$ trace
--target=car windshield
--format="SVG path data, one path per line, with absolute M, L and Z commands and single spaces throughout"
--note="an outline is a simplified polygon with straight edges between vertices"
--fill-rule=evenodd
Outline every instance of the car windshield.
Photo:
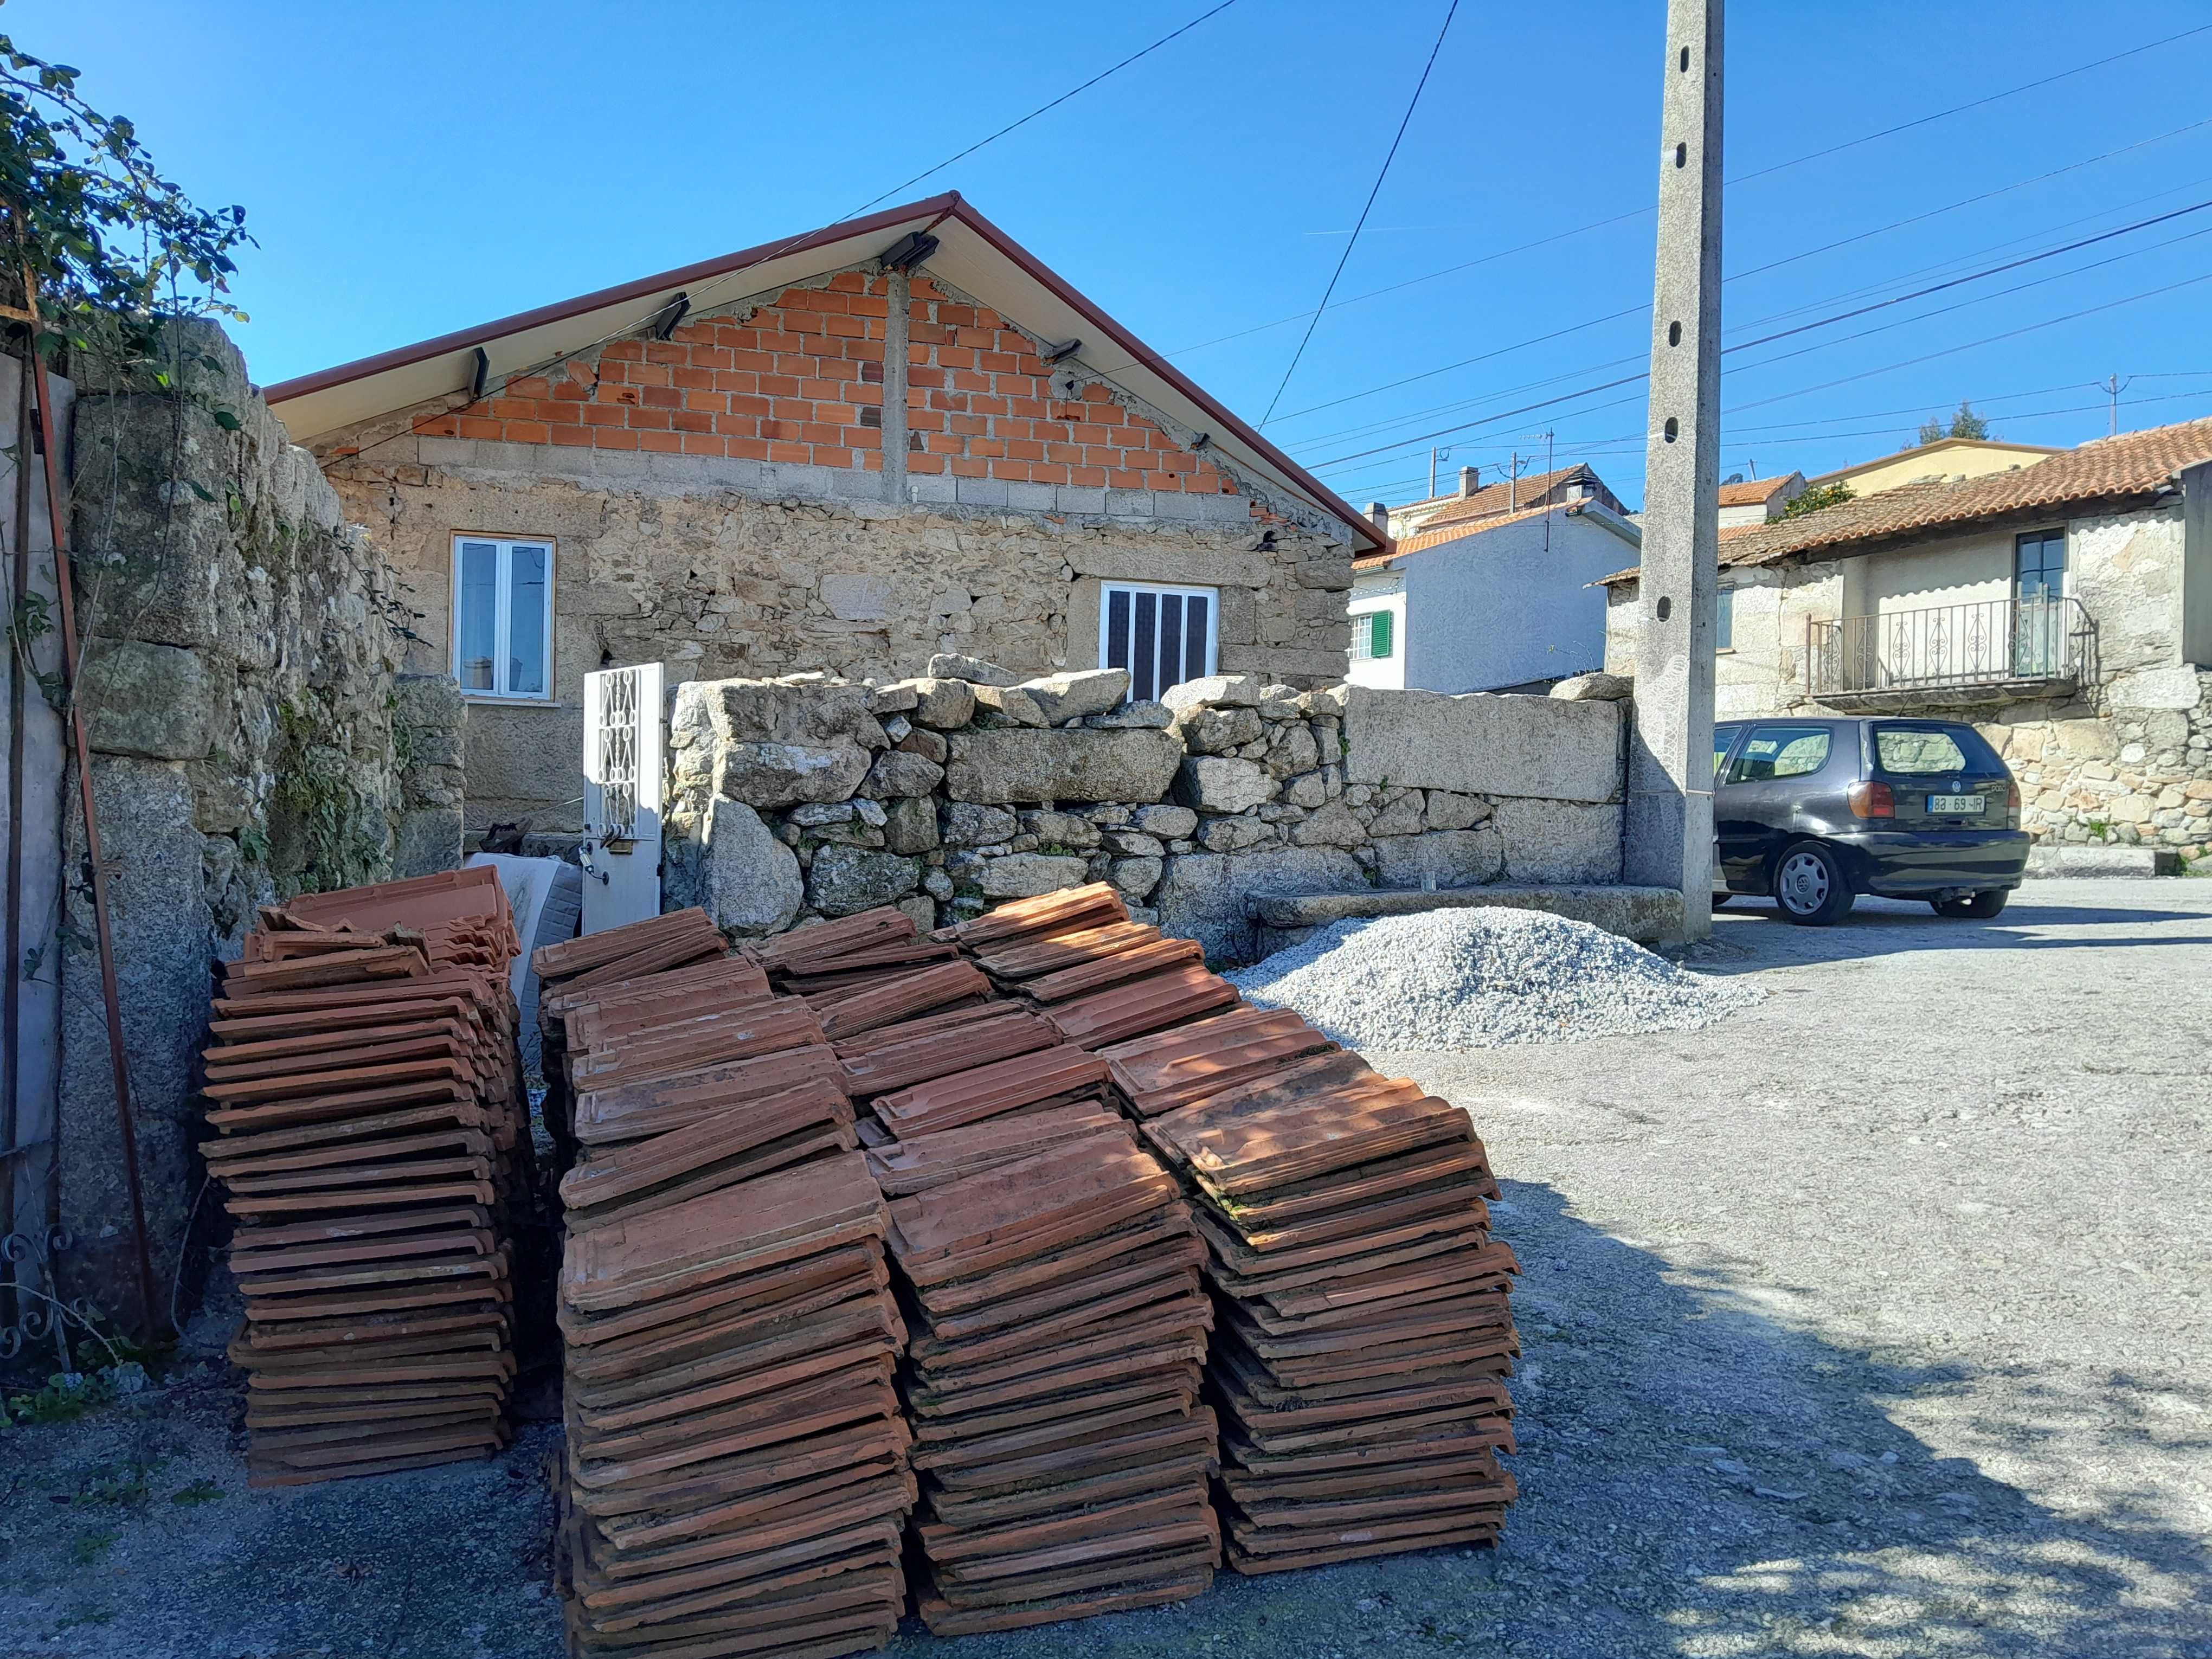
M 1998 762 L 1977 733 L 1942 727 L 1887 725 L 1875 726 L 1874 735 L 1878 766 L 1882 772 L 1898 775 L 1913 776 L 1996 769 Z

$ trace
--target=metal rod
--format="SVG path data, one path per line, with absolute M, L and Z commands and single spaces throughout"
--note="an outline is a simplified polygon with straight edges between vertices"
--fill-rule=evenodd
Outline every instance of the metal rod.
M 34 320 L 26 368 L 33 383 L 60 611 L 64 672 L 90 869 L 105 1009 L 132 1225 L 140 1301 L 142 1337 L 150 1340 L 156 1330 L 156 1299 L 131 1103 L 130 1069 L 124 1035 L 109 905 L 87 729 L 76 697 L 79 665 L 71 564 L 68 549 L 51 386 L 38 350 L 39 324 Z M 26 302 L 35 319 L 39 310 L 33 277 L 25 267 Z
M 9 830 L 5 891 L 4 1000 L 0 1000 L 0 1044 L 4 1044 L 5 1091 L 0 1103 L 0 1241 L 15 1232 L 17 1139 L 20 1130 L 23 863 L 26 837 L 23 819 L 27 641 L 16 635 L 30 586 L 28 538 L 30 515 L 30 475 L 26 445 L 29 432 L 30 391 L 27 372 L 19 378 L 10 603 L 15 611 L 9 622 Z M 18 1275 L 10 1270 L 5 1282 L 12 1304 L 21 1305 L 13 1291 Z M 0 1324 L 16 1322 L 14 1308 L 0 1310 Z

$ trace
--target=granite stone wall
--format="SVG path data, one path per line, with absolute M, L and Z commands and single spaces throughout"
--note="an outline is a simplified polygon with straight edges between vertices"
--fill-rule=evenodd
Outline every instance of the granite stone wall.
M 459 859 L 463 708 L 451 683 L 403 676 L 406 619 L 392 570 L 358 529 L 345 523 L 337 496 L 254 393 L 236 348 L 211 324 L 178 326 L 163 343 L 165 385 L 143 365 L 115 375 L 81 364 L 70 443 L 70 529 L 83 650 L 77 701 L 88 726 L 155 1270 L 166 1286 L 192 1197 L 193 1092 L 217 963 L 237 954 L 257 906 L 291 894 L 455 866 Z M 82 824 L 73 774 L 65 782 L 59 1159 L 63 1223 L 75 1244 L 59 1262 L 64 1283 L 111 1310 L 130 1304 L 129 1224 Z
M 987 661 L 945 653 L 915 678 L 854 682 L 818 674 L 685 683 L 673 695 L 665 902 L 704 905 L 732 933 L 757 936 L 890 902 L 929 927 L 977 913 L 997 902 L 1104 879 L 1118 885 L 1137 913 L 1231 961 L 1253 952 L 1247 894 L 1619 880 L 1623 706 L 1620 702 L 1370 690 L 1341 684 L 1303 690 L 1249 675 L 1218 675 L 1176 686 L 1162 702 L 1130 703 L 1123 670 L 1082 671 L 1030 678 Z

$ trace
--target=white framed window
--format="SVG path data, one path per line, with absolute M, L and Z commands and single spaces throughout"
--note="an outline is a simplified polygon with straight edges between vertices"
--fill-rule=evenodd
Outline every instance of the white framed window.
M 1388 608 L 1354 614 L 1351 617 L 1352 630 L 1351 658 L 1354 660 L 1387 659 L 1393 655 L 1395 648 L 1395 613 Z
M 1219 596 L 1216 588 L 1109 582 L 1101 586 L 1099 661 L 1103 666 L 1128 668 L 1132 677 L 1131 700 L 1152 701 L 1174 685 L 1216 672 Z
M 1723 587 L 1716 594 L 1716 617 L 1715 647 L 1717 651 L 1733 651 L 1733 610 L 1734 589 Z
M 552 696 L 553 544 L 548 540 L 456 534 L 453 539 L 453 671 L 465 696 L 549 702 Z

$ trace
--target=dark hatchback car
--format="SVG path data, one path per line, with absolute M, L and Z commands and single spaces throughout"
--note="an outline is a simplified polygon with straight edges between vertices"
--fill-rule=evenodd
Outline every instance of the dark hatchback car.
M 1723 721 L 1715 726 L 1716 905 L 1735 895 L 1771 896 L 1790 921 L 1826 926 L 1846 915 L 1859 893 L 1927 900 L 1942 916 L 1996 917 L 2022 877 L 2030 839 L 2020 828 L 2020 788 L 2002 759 L 1969 724 L 1935 720 L 1814 717 Z

